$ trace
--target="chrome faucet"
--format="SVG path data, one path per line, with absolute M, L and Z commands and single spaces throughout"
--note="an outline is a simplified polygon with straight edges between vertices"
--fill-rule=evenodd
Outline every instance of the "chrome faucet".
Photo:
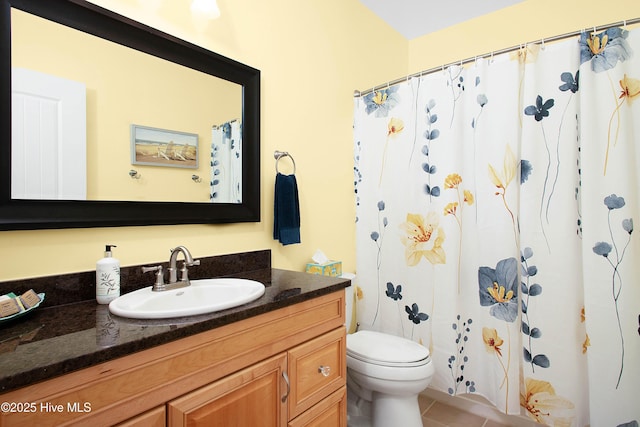
M 142 272 L 156 271 L 156 279 L 152 288 L 152 291 L 158 292 L 190 286 L 190 281 L 188 277 L 188 266 L 200 265 L 200 260 L 194 260 L 191 254 L 187 248 L 183 246 L 178 246 L 178 247 L 171 249 L 171 255 L 169 261 L 169 283 L 164 283 L 164 277 L 163 270 L 161 265 L 152 267 L 142 267 Z M 184 261 L 182 267 L 180 270 L 180 279 L 178 280 L 178 274 L 177 260 L 179 253 L 183 253 Z
M 187 266 L 199 265 L 201 261 L 193 259 L 191 254 L 187 248 L 183 246 L 178 246 L 178 247 L 171 249 L 171 254 L 169 262 L 169 285 L 176 284 L 182 284 L 182 286 L 175 286 L 178 287 L 189 286 L 190 282 L 188 276 Z M 182 253 L 184 258 L 184 262 L 180 270 L 181 274 L 180 280 L 178 282 L 177 275 L 178 270 L 177 267 L 177 258 L 179 253 Z

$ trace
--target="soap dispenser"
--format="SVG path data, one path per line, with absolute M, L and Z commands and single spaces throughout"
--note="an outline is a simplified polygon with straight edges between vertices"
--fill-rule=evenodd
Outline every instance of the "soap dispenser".
M 116 298 L 120 296 L 120 265 L 119 260 L 113 258 L 111 248 L 117 246 L 113 245 L 106 245 L 103 259 L 98 260 L 96 267 L 96 299 L 99 304 L 107 304 Z

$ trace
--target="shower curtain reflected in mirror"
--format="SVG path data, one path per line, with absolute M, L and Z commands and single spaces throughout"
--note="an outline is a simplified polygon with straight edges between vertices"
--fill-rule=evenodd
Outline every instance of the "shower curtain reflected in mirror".
M 640 141 L 640 30 L 611 29 L 592 35 L 587 33 L 546 46 L 530 45 L 514 53 L 479 60 L 466 67 L 453 66 L 355 99 L 354 143 L 357 222 L 358 321 L 361 326 L 409 338 L 430 348 L 436 371 L 431 387 L 454 396 L 472 392 L 484 396 L 504 413 L 524 415 L 546 425 L 615 426 L 640 421 L 637 397 L 640 393 L 640 324 L 640 244 L 632 224 L 640 218 Z
M 212 203 L 242 203 L 242 134 L 240 121 L 236 119 L 218 126 L 213 126 L 212 131 L 211 158 L 210 199 Z

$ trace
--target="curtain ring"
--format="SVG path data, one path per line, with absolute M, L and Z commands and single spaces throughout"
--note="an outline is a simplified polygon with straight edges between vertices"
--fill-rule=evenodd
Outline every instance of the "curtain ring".
M 541 49 L 544 50 L 545 48 L 545 42 L 543 37 L 541 40 Z

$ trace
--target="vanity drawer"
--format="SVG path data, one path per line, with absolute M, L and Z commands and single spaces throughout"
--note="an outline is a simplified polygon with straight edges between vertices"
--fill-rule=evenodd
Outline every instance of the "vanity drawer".
M 288 368 L 291 384 L 291 394 L 289 398 L 289 419 L 293 419 L 346 384 L 346 336 L 344 326 L 290 349 L 288 353 Z
M 347 395 L 346 386 L 344 386 L 323 400 L 288 423 L 288 427 L 330 427 L 347 426 L 347 412 L 346 408 L 347 402 Z

